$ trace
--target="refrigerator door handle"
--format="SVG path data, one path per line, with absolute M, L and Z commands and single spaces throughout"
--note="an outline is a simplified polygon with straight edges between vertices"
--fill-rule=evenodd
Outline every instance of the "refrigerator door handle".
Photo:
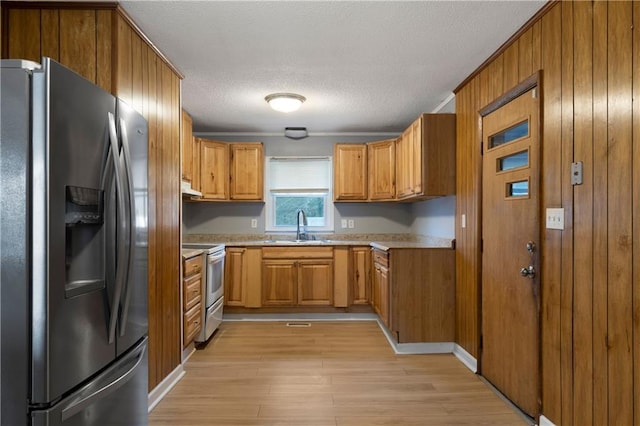
M 76 395 L 72 395 L 66 399 L 70 400 L 67 406 L 61 410 L 61 418 L 63 422 L 85 409 L 99 400 L 114 392 L 128 382 L 130 378 L 134 375 L 137 369 L 143 361 L 147 343 L 143 343 L 130 353 L 121 361 L 122 365 L 115 369 L 107 372 L 103 375 L 99 377 L 92 383 L 79 390 Z M 93 391 L 97 386 L 97 390 Z
M 127 190 L 128 198 L 126 206 L 127 211 L 126 216 L 128 223 L 128 235 L 126 273 L 125 272 L 126 283 L 124 291 L 124 300 L 120 325 L 120 336 L 124 336 L 126 331 L 126 327 L 131 295 L 131 284 L 130 273 L 133 269 L 133 250 L 135 242 L 135 233 L 134 222 L 135 224 L 134 209 L 135 202 L 134 195 L 133 180 L 131 168 L 132 166 L 129 147 L 128 136 L 126 130 L 126 122 L 121 118 L 119 123 L 125 169 L 124 169 L 127 186 Z
M 125 271 L 125 265 L 128 265 L 128 255 L 124 239 L 128 232 L 128 220 L 122 220 L 127 214 L 124 195 L 122 177 L 122 172 L 119 157 L 119 150 L 115 119 L 114 115 L 108 112 L 109 128 L 109 136 L 113 162 L 115 170 L 116 192 L 118 212 L 119 219 L 118 222 L 121 228 L 118 233 L 117 238 L 116 283 L 111 310 L 109 325 L 109 343 L 114 343 L 120 302 L 122 293 L 123 283 L 126 278 Z

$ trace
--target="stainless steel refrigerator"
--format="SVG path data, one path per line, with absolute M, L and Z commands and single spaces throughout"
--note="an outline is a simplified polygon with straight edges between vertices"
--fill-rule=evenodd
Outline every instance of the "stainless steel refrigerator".
M 13 60 L 1 60 L 0 159 L 0 189 L 1 281 L 0 303 L 1 334 L 0 349 L 1 389 L 0 424 L 5 425 L 81 426 L 146 425 L 148 400 L 147 381 L 147 225 L 148 221 L 147 154 L 148 126 L 145 119 L 122 101 L 49 58 L 43 58 L 42 63 Z

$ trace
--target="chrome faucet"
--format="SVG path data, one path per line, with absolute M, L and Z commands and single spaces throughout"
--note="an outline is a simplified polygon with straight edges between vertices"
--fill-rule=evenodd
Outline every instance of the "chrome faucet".
M 308 240 L 306 227 L 307 225 L 307 220 L 305 212 L 301 209 L 299 209 L 296 214 L 297 220 L 297 225 L 296 240 Z M 302 216 L 302 224 L 303 230 L 301 233 L 301 225 L 300 216 Z

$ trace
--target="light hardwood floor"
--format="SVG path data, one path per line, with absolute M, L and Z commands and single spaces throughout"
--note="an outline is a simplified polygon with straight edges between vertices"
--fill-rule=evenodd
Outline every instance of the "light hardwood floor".
M 455 425 L 520 425 L 527 424 L 512 409 L 452 355 L 395 355 L 377 324 L 372 321 L 312 322 L 309 328 L 290 328 L 283 322 L 224 322 L 205 348 L 197 351 L 186 363 L 186 375 L 150 414 L 150 426 L 258 425 L 276 426 Z

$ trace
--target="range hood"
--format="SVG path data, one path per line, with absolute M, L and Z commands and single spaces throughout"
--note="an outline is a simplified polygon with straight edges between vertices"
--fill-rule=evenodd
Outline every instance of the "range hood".
M 202 197 L 202 193 L 193 189 L 192 188 L 190 182 L 181 181 L 181 192 L 183 197 Z

